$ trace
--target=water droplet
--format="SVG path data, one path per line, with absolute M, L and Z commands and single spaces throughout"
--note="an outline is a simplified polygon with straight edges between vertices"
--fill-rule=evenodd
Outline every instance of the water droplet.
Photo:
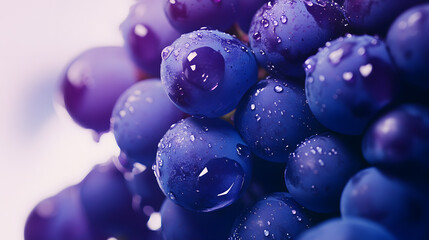
M 261 39 L 261 33 L 260 32 L 256 32 L 253 34 L 253 38 L 257 41 Z
M 357 53 L 361 56 L 365 55 L 366 51 L 364 47 L 360 47 L 357 52 L 359 52 Z
M 277 93 L 279 93 L 283 92 L 283 87 L 279 85 L 278 85 L 274 87 L 274 91 Z
M 345 51 L 341 48 L 338 49 L 330 53 L 328 57 L 331 63 L 334 64 L 338 64 L 341 60 L 343 56 L 344 52 Z
M 324 163 L 322 159 L 319 159 L 318 162 L 320 165 L 320 166 L 324 166 Z
M 176 199 L 175 195 L 171 192 L 169 192 L 168 195 L 171 200 L 175 200 Z
M 145 26 L 141 24 L 137 24 L 134 29 L 134 33 L 138 36 L 140 37 L 144 37 L 148 34 L 148 30 Z
M 162 59 L 165 60 L 171 55 L 171 51 L 172 52 L 174 48 L 172 46 L 168 46 L 164 48 L 161 55 Z
M 269 236 L 269 231 L 268 230 L 264 230 L 264 236 L 267 237 Z
M 280 18 L 281 22 L 284 24 L 286 24 L 288 20 L 288 18 L 284 15 L 283 14 Z
M 368 64 L 361 66 L 359 69 L 360 72 L 363 77 L 368 77 L 371 73 L 373 69 L 373 68 L 372 64 L 368 63 Z
M 121 117 L 125 117 L 126 115 L 126 111 L 125 110 L 121 110 L 119 113 L 119 114 Z
M 195 140 L 195 136 L 194 135 L 190 135 L 190 139 L 193 143 Z
M 351 72 L 345 72 L 344 74 L 343 72 L 342 78 L 346 81 L 351 81 L 353 78 L 353 73 Z
M 297 212 L 296 211 L 296 210 L 293 210 L 291 211 L 294 216 Z
M 250 108 L 252 111 L 256 109 L 256 108 L 255 104 L 251 104 L 250 107 Z
M 257 122 L 259 122 L 261 119 L 260 115 L 258 114 L 256 114 L 255 117 Z
M 263 19 L 262 18 L 261 23 L 264 28 L 267 28 L 269 25 L 269 21 L 267 19 Z
M 277 38 L 277 43 L 281 43 L 282 41 L 282 40 L 278 35 L 277 37 L 276 40 Z

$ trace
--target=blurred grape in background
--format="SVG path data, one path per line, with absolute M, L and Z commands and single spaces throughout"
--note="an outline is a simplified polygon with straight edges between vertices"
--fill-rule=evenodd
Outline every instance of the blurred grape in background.
M 67 186 L 74 184 L 81 180 L 96 163 L 103 162 L 117 151 L 113 137 L 108 135 L 102 137 L 99 145 L 94 142 L 88 132 L 75 125 L 68 116 L 57 113 L 53 101 L 59 75 L 68 62 L 82 52 L 95 46 L 121 46 L 123 41 L 119 29 L 119 25 L 127 15 L 129 8 L 135 1 L 129 0 L 96 0 L 86 1 L 82 0 L 70 1 L 38 0 L 40 1 L 0 1 L 0 8 L 0 80 L 0 148 L 1 152 L 0 183 L 0 221 L 3 239 L 23 239 L 23 231 L 26 218 L 35 205 L 43 199 L 55 195 Z

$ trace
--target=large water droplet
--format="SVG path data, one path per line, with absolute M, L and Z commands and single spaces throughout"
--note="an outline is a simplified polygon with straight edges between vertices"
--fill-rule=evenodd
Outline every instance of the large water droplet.
M 280 18 L 280 21 L 284 24 L 286 24 L 288 20 L 288 18 L 284 15 L 283 14 Z
M 363 77 L 368 77 L 371 73 L 373 69 L 373 68 L 372 64 L 368 63 L 368 64 L 361 66 L 359 69 L 360 72 Z
M 208 211 L 220 208 L 228 205 L 234 201 L 239 197 L 244 181 L 244 172 L 241 166 L 234 160 L 226 158 L 216 158 L 207 162 L 207 163 L 200 172 L 198 179 L 197 188 L 199 191 L 201 199 L 199 208 Z
M 223 80 L 224 76 L 225 66 L 225 62 L 223 57 L 220 53 L 209 47 L 202 47 L 196 49 L 188 54 L 188 55 L 183 61 L 183 72 L 185 77 L 188 82 L 202 90 L 211 91 L 216 89 Z
M 277 93 L 279 93 L 283 92 L 283 87 L 279 85 L 277 85 L 274 87 L 274 91 Z

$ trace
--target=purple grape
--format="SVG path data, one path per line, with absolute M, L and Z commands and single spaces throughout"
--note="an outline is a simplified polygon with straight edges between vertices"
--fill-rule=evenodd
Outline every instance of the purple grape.
M 429 90 L 429 47 L 427 43 L 429 42 L 429 4 L 426 4 L 410 9 L 397 18 L 390 28 L 386 41 L 393 59 L 400 71 L 404 80 L 426 90 Z
M 161 0 L 141 0 L 131 7 L 128 16 L 120 27 L 123 37 L 125 40 L 125 46 L 132 57 L 139 67 L 156 78 L 160 75 L 161 54 L 162 50 L 180 36 L 180 33 L 175 30 L 170 24 L 163 10 L 163 4 Z
M 288 193 L 274 193 L 256 203 L 250 210 L 244 212 L 236 221 L 232 230 L 229 240 L 254 239 L 276 239 L 280 240 L 287 239 L 295 239 L 302 232 L 309 228 L 313 225 L 312 214 L 296 203 Z
M 120 150 L 125 153 L 129 160 L 151 166 L 155 160 L 158 142 L 171 125 L 184 117 L 184 115 L 170 100 L 164 90 L 160 79 L 149 79 L 137 83 L 132 86 L 123 93 L 118 100 L 113 110 L 111 123 L 114 135 Z
M 332 213 L 339 212 L 341 193 L 348 180 L 364 166 L 360 156 L 358 145 L 351 139 L 328 133 L 314 136 L 302 143 L 290 156 L 285 173 L 285 180 L 288 191 L 298 203 L 310 210 L 322 213 Z
M 248 155 L 247 147 L 233 127 L 223 120 L 217 119 L 207 119 L 187 118 L 173 125 L 167 132 L 159 143 L 156 162 L 154 169 L 159 185 L 166 196 L 186 209 L 203 212 L 213 211 L 229 205 L 236 201 L 247 186 L 251 175 L 251 160 Z
M 306 95 L 311 111 L 320 122 L 331 130 L 344 134 L 357 135 L 361 134 L 366 126 L 379 111 L 393 101 L 397 95 L 398 83 L 396 77 L 396 70 L 390 58 L 385 45 L 381 40 L 368 36 L 349 36 L 335 40 L 305 62 L 307 75 L 306 80 Z
M 375 121 L 367 130 L 364 136 L 362 144 L 362 150 L 365 158 L 370 163 L 393 173 L 398 176 L 403 176 L 407 178 L 415 178 L 419 180 L 422 176 L 427 178 L 429 171 L 429 108 L 418 105 L 406 104 L 398 107 L 388 112 Z
M 162 232 L 164 239 L 179 240 L 188 240 L 192 239 L 199 240 L 214 240 L 227 239 L 229 233 L 231 229 L 235 219 L 239 214 L 242 208 L 238 203 L 219 210 L 211 212 L 196 212 L 185 209 L 175 204 L 173 201 L 166 199 L 161 209 L 162 227 Z
M 24 239 L 27 240 L 81 240 L 103 240 L 107 238 L 99 234 L 89 223 L 82 208 L 80 200 L 80 185 L 75 185 L 65 189 L 56 195 L 43 200 L 31 212 L 26 222 L 24 233 Z
M 234 109 L 244 94 L 257 80 L 257 64 L 254 56 L 248 47 L 232 36 L 218 31 L 208 30 L 199 30 L 183 35 L 163 51 L 163 60 L 161 66 L 161 78 L 167 93 L 170 98 L 182 111 L 192 115 L 211 117 L 218 117 L 228 113 Z
M 120 94 L 133 84 L 139 80 L 139 70 L 129 58 L 125 50 L 121 47 L 99 47 L 85 51 L 71 62 L 62 76 L 61 81 L 61 91 L 63 104 L 74 121 L 83 127 L 91 129 L 98 133 L 108 132 L 110 126 L 110 118 L 114 105 Z
M 237 0 L 163 0 L 165 12 L 171 24 L 178 30 L 184 33 L 190 32 L 198 29 L 202 27 L 208 27 L 213 29 L 217 29 L 222 31 L 226 30 L 234 23 L 238 5 Z
M 421 240 L 428 239 L 429 235 L 429 230 L 427 227 L 429 223 L 429 208 L 428 204 L 429 195 L 425 196 L 422 192 L 423 189 L 418 189 L 408 184 L 383 173 L 375 168 L 368 168 L 358 173 L 350 179 L 343 191 L 341 199 L 341 213 L 344 219 L 357 217 L 368 219 L 377 222 L 393 233 L 398 240 L 404 240 L 408 239 Z
M 374 34 L 379 34 L 384 35 L 387 31 L 395 19 L 397 17 L 406 9 L 411 7 L 419 3 L 425 2 L 427 0 L 410 0 L 406 1 L 384 0 L 345 0 L 343 5 L 351 26 L 355 32 L 359 33 Z
M 305 232 L 299 236 L 298 240 L 364 240 L 395 240 L 396 238 L 389 232 L 381 226 L 371 221 L 363 219 L 357 218 L 353 218 L 341 219 L 337 218 L 325 222 Z
M 274 79 L 266 79 L 259 82 L 247 92 L 241 101 L 234 116 L 235 125 L 241 135 L 253 153 L 259 157 L 269 161 L 286 163 L 290 152 L 303 140 L 320 131 L 323 127 L 317 122 L 306 103 L 305 94 L 301 86 L 289 81 L 285 81 Z
M 259 63 L 273 74 L 294 77 L 304 77 L 304 72 L 302 65 L 307 58 L 316 52 L 318 48 L 323 46 L 326 41 L 334 39 L 345 33 L 347 23 L 342 11 L 337 4 L 327 0 L 279 0 L 274 2 L 269 2 L 259 9 L 253 19 L 249 32 L 250 45 L 255 52 L 256 57 Z
M 126 182 L 122 174 L 115 167 L 111 162 L 104 164 L 96 165 L 81 183 L 80 195 L 84 211 L 90 223 L 100 232 L 109 237 L 123 238 L 128 239 L 140 239 L 145 238 L 153 234 L 151 230 L 147 228 L 147 223 L 150 217 L 140 211 L 141 197 L 134 196 L 130 193 Z

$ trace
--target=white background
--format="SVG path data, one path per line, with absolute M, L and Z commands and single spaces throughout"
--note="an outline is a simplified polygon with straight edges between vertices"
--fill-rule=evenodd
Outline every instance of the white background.
M 103 137 L 100 144 L 95 144 L 88 132 L 81 129 L 65 116 L 54 110 L 52 99 L 58 82 L 58 77 L 67 62 L 84 50 L 95 46 L 122 45 L 122 40 L 118 27 L 126 16 L 133 0 L 42 0 L 12 1 L 0 0 L 0 229 L 2 239 L 15 240 L 23 239 L 23 231 L 26 218 L 33 207 L 41 200 L 56 193 L 67 186 L 79 182 L 95 163 L 102 162 L 117 151 L 113 138 L 109 136 Z

